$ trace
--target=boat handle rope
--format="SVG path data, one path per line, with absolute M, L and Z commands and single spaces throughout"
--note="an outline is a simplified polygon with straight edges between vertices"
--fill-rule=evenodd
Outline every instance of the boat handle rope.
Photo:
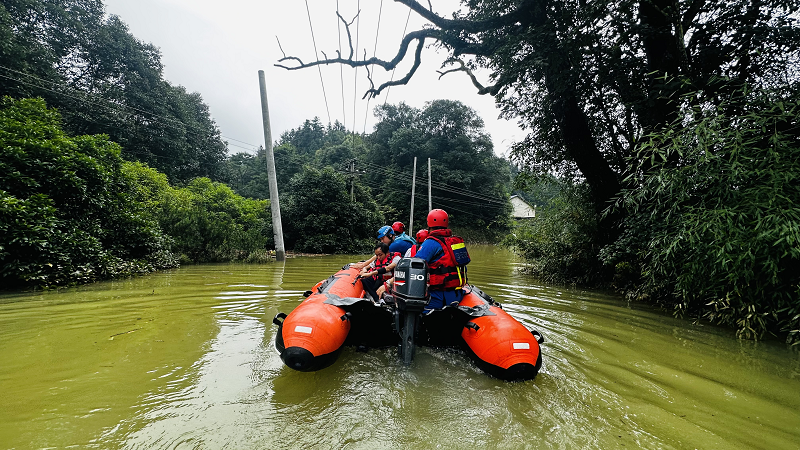
M 480 326 L 475 323 L 470 321 L 465 324 L 464 327 L 467 328 L 477 331 L 480 329 Z
M 281 312 L 277 314 L 276 315 L 273 319 L 273 323 L 279 326 L 281 326 L 283 322 L 287 316 L 287 314 Z M 278 319 L 280 318 L 281 320 L 279 321 Z
M 351 312 L 347 312 L 339 318 L 341 319 L 339 320 L 343 321 L 350 320 L 352 315 L 352 313 Z

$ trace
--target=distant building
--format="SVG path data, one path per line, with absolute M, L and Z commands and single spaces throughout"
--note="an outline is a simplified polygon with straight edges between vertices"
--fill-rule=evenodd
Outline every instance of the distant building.
M 536 214 L 535 208 L 530 205 L 517 195 L 510 196 L 510 200 L 513 208 L 512 216 L 516 219 L 522 219 L 535 218 Z

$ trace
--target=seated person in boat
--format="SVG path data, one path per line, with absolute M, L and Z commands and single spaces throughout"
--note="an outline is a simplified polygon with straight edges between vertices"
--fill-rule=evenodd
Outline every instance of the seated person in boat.
M 386 291 L 386 287 L 385 283 L 392 278 L 394 269 L 401 257 L 400 253 L 391 252 L 388 245 L 384 243 L 379 243 L 374 248 L 375 257 L 368 267 L 363 268 L 360 274 L 363 287 L 366 292 L 376 301 L 380 301 L 381 295 Z
M 449 223 L 449 216 L 444 210 L 434 209 L 428 214 L 427 221 L 429 229 L 429 234 L 417 251 L 415 256 L 427 261 L 428 265 L 430 301 L 426 310 L 439 309 L 461 300 L 464 295 L 463 287 L 467 284 L 466 266 L 470 260 L 463 239 L 454 235 L 448 227 Z
M 385 243 L 388 247 L 390 253 L 398 253 L 401 255 L 405 254 L 406 252 L 413 244 L 406 240 L 401 240 L 399 241 L 395 239 L 394 229 L 386 224 L 378 230 L 376 238 L 381 243 Z M 375 261 L 375 256 L 372 256 L 371 258 L 365 261 L 355 263 L 351 263 L 351 267 L 362 269 Z M 404 225 L 400 222 L 395 222 L 395 224 Z
M 389 226 L 385 226 L 378 230 L 378 241 L 389 245 L 389 251 L 393 253 L 397 252 L 403 255 L 413 244 L 407 240 L 397 240 L 394 229 Z
M 397 221 L 392 224 L 392 229 L 394 233 L 394 238 L 392 244 L 390 244 L 390 251 L 398 251 L 402 254 L 406 254 L 407 250 L 418 243 L 415 240 L 405 233 L 405 227 L 403 223 L 399 221 Z M 396 245 L 394 249 L 392 249 L 392 245 Z M 401 247 L 407 247 L 403 249 Z
M 421 229 L 415 235 L 417 243 L 406 251 L 403 258 L 415 257 L 417 252 L 421 246 L 423 242 L 427 239 L 429 233 L 427 229 Z

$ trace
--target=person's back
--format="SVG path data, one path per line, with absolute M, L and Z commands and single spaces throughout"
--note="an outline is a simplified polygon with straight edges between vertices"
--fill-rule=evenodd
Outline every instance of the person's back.
M 389 246 L 389 251 L 394 253 L 395 252 L 399 253 L 403 256 L 413 245 L 409 241 L 403 240 L 399 240 L 395 239 Z
M 470 261 L 462 238 L 453 235 L 448 227 L 449 219 L 446 212 L 440 209 L 434 209 L 428 215 L 429 234 L 414 256 L 428 261 L 429 275 L 429 285 L 430 301 L 427 309 L 438 309 L 455 302 L 460 301 L 463 297 L 463 287 L 467 282 L 465 265 Z
M 390 245 L 390 251 L 394 252 L 398 252 L 404 255 L 412 246 L 416 245 L 416 241 L 405 233 L 405 228 L 402 222 L 397 221 L 393 223 L 391 227 L 394 233 L 393 240 Z

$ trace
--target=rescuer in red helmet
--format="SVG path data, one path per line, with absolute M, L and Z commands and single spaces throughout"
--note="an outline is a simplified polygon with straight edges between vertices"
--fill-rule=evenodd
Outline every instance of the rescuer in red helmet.
M 429 231 L 428 235 L 417 251 L 415 257 L 428 261 L 429 286 L 430 300 L 427 309 L 439 309 L 461 300 L 464 294 L 463 289 L 467 282 L 466 266 L 470 261 L 466 247 L 462 238 L 453 235 L 449 227 L 449 216 L 444 210 L 434 209 L 429 212 L 427 219 Z
M 391 251 L 401 252 L 401 254 L 405 254 L 407 250 L 417 243 L 409 236 L 405 232 L 405 227 L 402 222 L 396 221 L 391 226 L 394 236 L 390 246 Z
M 417 244 L 411 247 L 404 255 L 404 257 L 415 257 L 417 252 L 421 246 L 423 242 L 428 238 L 429 233 L 427 229 L 422 229 L 417 232 L 415 236 Z

